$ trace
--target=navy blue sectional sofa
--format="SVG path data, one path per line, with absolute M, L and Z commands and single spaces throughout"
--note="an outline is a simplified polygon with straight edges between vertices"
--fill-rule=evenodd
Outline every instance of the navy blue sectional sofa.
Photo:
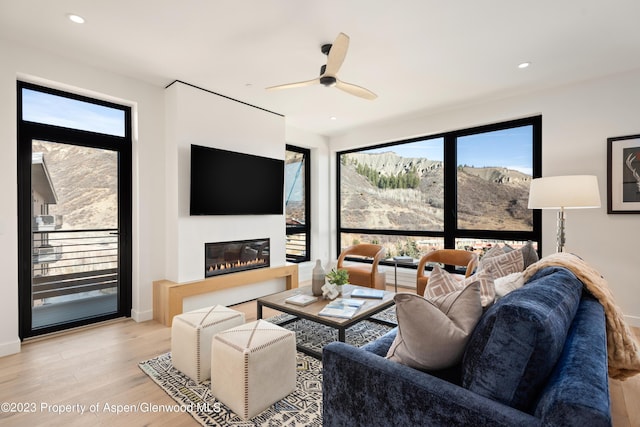
M 611 425 L 610 405 L 608 385 L 606 334 L 603 306 L 589 294 L 573 273 L 563 267 L 548 267 L 539 271 L 522 287 L 501 298 L 484 313 L 469 339 L 462 362 L 457 366 L 437 372 L 423 372 L 386 359 L 385 355 L 395 336 L 396 329 L 360 349 L 337 341 L 328 345 L 323 349 L 323 426 L 570 426 L 591 427 Z

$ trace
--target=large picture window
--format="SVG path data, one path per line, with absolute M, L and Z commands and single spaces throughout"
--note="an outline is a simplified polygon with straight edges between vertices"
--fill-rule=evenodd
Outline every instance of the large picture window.
M 292 262 L 301 262 L 310 260 L 310 220 L 309 185 L 310 175 L 309 160 L 310 150 L 287 145 L 285 159 L 285 201 L 286 223 L 286 260 Z
M 533 231 L 533 211 L 527 208 L 529 187 L 533 172 L 533 124 L 499 130 L 477 133 L 457 138 L 457 225 L 459 229 L 476 230 L 508 230 Z
M 337 153 L 338 161 L 338 252 L 350 245 L 358 243 L 378 243 L 386 247 L 388 257 L 403 255 L 416 259 L 433 249 L 452 248 L 484 252 L 497 243 L 507 243 L 516 248 L 530 240 L 540 248 L 540 213 L 527 208 L 530 180 L 541 175 L 541 116 L 390 143 Z

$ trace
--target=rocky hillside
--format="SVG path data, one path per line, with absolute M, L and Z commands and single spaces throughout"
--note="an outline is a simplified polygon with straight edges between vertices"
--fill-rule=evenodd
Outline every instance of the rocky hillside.
M 421 158 L 404 158 L 392 152 L 378 154 L 351 153 L 341 168 L 343 227 L 363 228 L 433 230 L 443 230 L 443 183 L 442 162 Z M 32 150 L 43 152 L 58 198 L 58 204 L 50 206 L 50 213 L 64 215 L 63 229 L 94 228 L 115 228 L 117 224 L 117 183 L 114 175 L 117 170 L 117 155 L 110 151 L 36 141 Z M 500 229 L 517 230 L 531 228 L 531 211 L 527 209 L 528 190 L 531 177 L 518 171 L 502 168 L 474 168 L 465 166 L 458 169 L 459 227 L 474 229 Z M 365 165 L 386 176 L 396 176 L 409 173 L 417 173 L 420 182 L 415 188 L 381 188 L 356 171 L 357 165 Z M 300 211 L 304 208 L 299 202 L 300 197 L 292 197 L 290 210 Z
M 56 143 L 40 142 L 33 142 L 33 152 L 42 152 L 58 198 L 58 203 L 49 207 L 50 214 L 63 214 L 63 229 L 117 228 L 117 154 L 109 151 Z
M 443 181 L 442 162 L 419 158 L 404 158 L 392 152 L 378 154 L 349 153 L 341 168 L 343 227 L 394 229 L 443 230 Z M 529 229 L 531 225 L 531 212 L 527 208 L 528 189 L 531 177 L 518 171 L 497 167 L 477 168 L 464 166 L 458 169 L 458 206 L 459 227 L 471 229 L 518 230 Z M 416 172 L 420 179 L 417 188 L 381 188 L 380 182 L 376 183 L 357 171 L 363 171 L 364 165 L 375 169 L 380 175 L 395 176 Z

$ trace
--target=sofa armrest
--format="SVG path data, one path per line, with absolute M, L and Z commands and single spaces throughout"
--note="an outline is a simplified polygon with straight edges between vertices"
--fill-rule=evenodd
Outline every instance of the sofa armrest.
M 546 425 L 581 426 L 611 426 L 611 418 L 607 368 L 607 348 L 604 310 L 602 305 L 590 296 L 584 294 L 568 334 L 563 352 L 540 397 L 534 414 L 541 418 Z
M 466 425 L 519 426 L 541 426 L 541 420 L 507 406 L 475 394 L 463 388 L 428 374 L 386 359 L 362 349 L 339 342 L 333 342 L 323 348 L 323 426 L 382 426 L 397 425 L 462 426 Z

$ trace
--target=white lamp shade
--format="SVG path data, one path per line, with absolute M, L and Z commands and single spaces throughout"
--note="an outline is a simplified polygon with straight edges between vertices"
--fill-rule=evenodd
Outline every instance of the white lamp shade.
M 597 177 L 590 175 L 573 175 L 569 176 L 557 176 L 532 179 L 530 189 L 528 207 L 531 209 L 552 209 L 599 208 L 601 205 Z

